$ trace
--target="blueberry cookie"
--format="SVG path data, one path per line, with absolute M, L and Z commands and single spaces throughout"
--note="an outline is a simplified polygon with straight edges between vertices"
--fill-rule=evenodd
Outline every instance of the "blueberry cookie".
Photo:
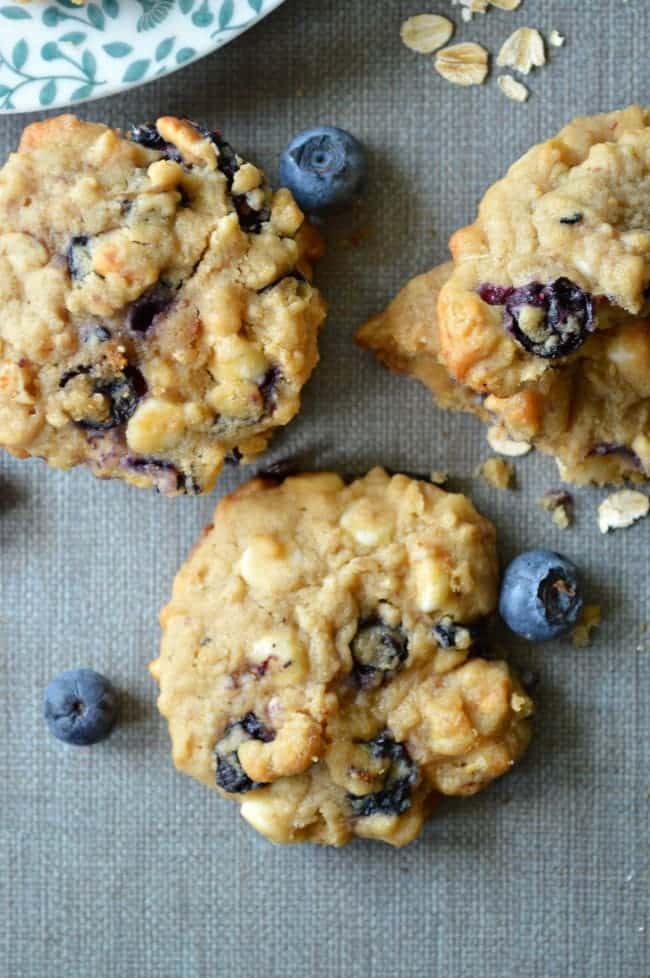
M 355 340 L 359 346 L 373 351 L 385 365 L 397 372 L 414 376 L 428 387 L 442 408 L 474 412 L 487 421 L 490 415 L 483 409 L 483 398 L 455 380 L 440 360 L 437 314 L 437 304 L 441 288 L 449 278 L 453 269 L 452 262 L 447 262 L 409 281 L 385 310 L 372 318 L 357 332 Z
M 645 190 L 650 181 L 650 112 L 634 106 L 619 112 L 576 120 L 553 138 L 531 149 L 483 198 L 476 222 L 456 233 L 450 241 L 454 265 L 437 301 L 437 317 L 428 312 L 429 328 L 420 331 L 420 348 L 409 368 L 429 383 L 422 366 L 432 359 L 444 366 L 453 380 L 482 401 L 479 411 L 501 421 L 514 439 L 529 441 L 557 458 L 563 478 L 578 483 L 606 483 L 650 477 L 650 240 Z M 407 328 L 401 325 L 393 343 L 401 350 Z
M 481 658 L 480 621 L 495 608 L 498 573 L 494 529 L 463 496 L 448 494 L 433 485 L 377 469 L 347 485 L 335 474 L 301 475 L 282 482 L 255 479 L 221 501 L 210 524 L 175 580 L 172 599 L 161 615 L 163 636 L 160 655 L 150 669 L 160 685 L 159 709 L 168 720 L 175 766 L 241 804 L 241 814 L 259 832 L 276 842 L 317 842 L 341 846 L 357 835 L 402 845 L 414 840 L 438 795 L 470 796 L 510 769 L 527 746 L 532 703 L 504 662 Z
M 310 285 L 311 260 L 319 255 L 320 241 L 287 190 L 271 193 L 259 168 L 241 159 L 220 135 L 181 118 L 163 117 L 154 124 L 134 127 L 127 135 L 66 115 L 30 125 L 0 174 L 0 444 L 20 457 L 34 456 L 62 469 L 84 463 L 99 477 L 115 477 L 171 495 L 209 491 L 227 457 L 245 460 L 263 450 L 273 429 L 289 422 L 299 409 L 300 391 L 317 361 L 317 335 L 325 314 L 321 295 Z

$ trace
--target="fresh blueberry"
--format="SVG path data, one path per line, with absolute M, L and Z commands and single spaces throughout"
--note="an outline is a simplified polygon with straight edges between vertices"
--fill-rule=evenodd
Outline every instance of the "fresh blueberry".
M 355 817 L 369 817 L 375 815 L 400 815 L 409 809 L 411 802 L 411 789 L 418 779 L 417 767 L 403 744 L 396 742 L 390 730 L 385 730 L 365 745 L 373 759 L 386 759 L 389 763 L 385 765 L 381 789 L 366 795 L 347 795 L 352 812 Z
M 519 554 L 506 569 L 502 582 L 499 605 L 500 614 L 510 629 L 525 638 L 536 641 L 546 641 L 566 635 L 576 624 L 583 606 L 577 568 L 569 559 L 557 553 L 541 549 Z
M 586 341 L 588 334 L 595 329 L 595 311 L 593 297 L 567 278 L 560 278 L 546 285 L 535 282 L 518 288 L 507 288 L 486 284 L 479 288 L 480 298 L 488 304 L 504 306 L 503 321 L 505 327 L 525 350 L 537 356 L 548 359 L 556 359 L 573 353 Z
M 216 771 L 216 784 L 226 792 L 239 794 L 254 790 L 264 785 L 249 778 L 239 761 L 238 750 L 246 741 L 253 740 L 268 742 L 274 739 L 274 734 L 265 727 L 253 712 L 249 712 L 240 720 L 229 725 L 215 747 Z
M 361 192 L 366 181 L 367 169 L 363 148 L 356 138 L 344 130 L 334 127 L 325 126 L 305 130 L 296 136 L 283 153 L 280 166 L 280 182 L 292 192 L 299 205 L 305 212 L 316 215 L 323 215 L 345 209 Z
M 117 699 L 116 694 L 108 679 L 93 670 L 83 668 L 65 671 L 52 680 L 45 691 L 43 703 L 45 720 L 50 732 L 61 741 L 78 746 L 92 745 L 106 738 L 110 733 L 115 723 L 117 711 Z
M 391 628 L 377 618 L 362 624 L 352 640 L 350 648 L 354 664 L 354 676 L 362 688 L 376 688 L 397 671 L 408 656 L 407 641 L 405 634 L 398 628 Z

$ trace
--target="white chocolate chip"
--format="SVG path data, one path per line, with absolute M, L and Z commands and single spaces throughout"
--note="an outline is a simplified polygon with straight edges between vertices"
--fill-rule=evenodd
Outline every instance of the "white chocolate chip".
M 497 58 L 497 64 L 501 67 L 509 67 L 527 76 L 532 68 L 543 66 L 546 62 L 543 39 L 539 31 L 533 28 L 523 27 L 513 32 L 503 45 Z
M 271 593 L 291 589 L 297 582 L 301 573 L 299 552 L 288 552 L 280 540 L 270 535 L 259 535 L 252 538 L 242 555 L 239 566 L 239 572 L 244 580 L 252 589 Z
M 157 191 L 165 191 L 173 189 L 180 183 L 183 175 L 183 169 L 177 162 L 169 160 L 159 160 L 152 163 L 148 168 L 147 173 L 153 189 Z
M 438 53 L 434 62 L 435 70 L 450 83 L 466 86 L 479 85 L 484 82 L 488 72 L 488 53 L 481 45 L 471 42 L 446 47 Z
M 446 568 L 438 561 L 433 558 L 426 558 L 417 562 L 414 567 L 414 571 L 417 607 L 424 613 L 429 613 L 442 608 L 450 593 L 450 579 Z
M 421 54 L 429 54 L 444 46 L 450 39 L 454 31 L 454 24 L 445 17 L 429 14 L 422 14 L 411 17 L 403 22 L 401 29 L 401 39 L 408 48 Z
M 175 447 L 182 438 L 186 429 L 183 406 L 154 397 L 150 397 L 140 405 L 128 423 L 126 431 L 127 442 L 130 449 L 139 454 L 145 454 Z
M 275 667 L 274 682 L 281 685 L 294 683 L 300 681 L 305 675 L 307 664 L 307 657 L 305 649 L 294 630 L 288 627 L 278 628 L 256 640 L 246 656 L 248 662 L 255 666 L 263 666 L 269 663 Z
M 260 186 L 262 179 L 262 174 L 260 170 L 251 163 L 244 163 L 239 168 L 233 177 L 232 192 L 236 194 L 245 194 Z
M 503 425 L 497 424 L 488 428 L 487 435 L 487 440 L 491 448 L 499 454 L 510 457 L 518 457 L 526 455 L 531 451 L 533 446 L 529 443 L 525 441 L 518 441 L 511 438 Z
M 284 826 L 282 820 L 278 818 L 278 806 L 273 798 L 266 797 L 248 797 L 242 804 L 240 809 L 242 817 L 256 830 L 273 841 L 283 841 L 283 834 Z
M 341 525 L 354 539 L 361 546 L 375 547 L 389 541 L 393 531 L 393 518 L 389 513 L 374 506 L 366 498 L 354 502 L 347 507 L 343 513 L 340 520 Z
M 611 529 L 627 528 L 640 519 L 646 517 L 650 509 L 650 499 L 643 493 L 633 490 L 622 490 L 609 495 L 600 505 L 598 511 L 598 523 L 601 533 L 606 533 Z

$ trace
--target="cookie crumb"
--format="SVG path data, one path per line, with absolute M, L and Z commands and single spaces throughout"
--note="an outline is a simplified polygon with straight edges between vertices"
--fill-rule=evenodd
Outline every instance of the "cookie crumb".
M 441 486 L 445 484 L 448 480 L 448 473 L 441 470 L 433 470 L 430 474 L 430 480 L 433 484 Z
M 522 713 L 525 717 L 531 714 L 531 703 L 530 698 L 515 691 L 511 696 L 511 708 L 516 715 Z
M 598 523 L 601 533 L 605 534 L 611 529 L 627 528 L 637 521 L 647 516 L 650 509 L 650 499 L 644 493 L 634 490 L 621 490 L 610 495 L 601 503 L 598 509 Z
M 546 62 L 543 38 L 537 29 L 523 27 L 514 31 L 502 46 L 497 58 L 497 66 L 511 68 L 524 75 L 528 75 L 533 68 L 543 66 Z
M 486 14 L 490 0 L 452 0 L 452 6 L 461 5 L 461 19 L 465 22 L 471 21 L 473 14 L 476 13 Z
M 515 470 L 512 464 L 499 457 L 492 457 L 483 462 L 475 471 L 475 477 L 480 478 L 489 485 L 500 490 L 505 490 L 511 488 L 514 482 Z
M 488 61 L 489 55 L 486 49 L 474 42 L 467 42 L 443 48 L 436 56 L 434 63 L 435 70 L 446 80 L 454 84 L 465 86 L 480 85 L 485 81 L 489 68 Z
M 553 523 L 562 529 L 567 529 L 573 523 L 573 498 L 570 493 L 563 490 L 550 490 L 543 495 L 538 501 L 538 506 L 546 511 L 550 512 Z
M 561 35 L 557 30 L 553 29 L 550 33 L 548 37 L 548 41 L 551 46 L 559 48 L 564 45 L 566 40 L 565 36 Z
M 454 32 L 454 23 L 443 16 L 428 14 L 422 14 L 410 17 L 402 23 L 400 34 L 402 41 L 406 47 L 418 53 L 427 54 L 432 53 L 447 44 Z
M 498 85 L 503 94 L 513 101 L 522 102 L 527 101 L 530 95 L 529 89 L 522 83 L 518 81 L 511 75 L 505 75 L 498 78 Z
M 572 639 L 573 645 L 577 648 L 585 648 L 590 644 L 591 634 L 592 630 L 601 624 L 601 609 L 599 605 L 586 605 L 583 610 L 577 625 L 572 632 Z
M 490 446 L 496 453 L 510 457 L 519 457 L 528 454 L 532 449 L 533 445 L 525 441 L 518 441 L 511 438 L 506 428 L 502 424 L 497 424 L 489 427 L 486 434 L 487 440 Z

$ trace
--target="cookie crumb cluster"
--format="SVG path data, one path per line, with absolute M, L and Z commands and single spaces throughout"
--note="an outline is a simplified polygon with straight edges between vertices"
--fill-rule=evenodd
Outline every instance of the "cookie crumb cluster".
M 513 487 L 515 476 L 515 470 L 512 464 L 499 457 L 492 457 L 483 462 L 476 469 L 474 474 L 476 478 L 480 478 L 486 483 L 492 487 L 501 490 L 506 490 Z
M 542 509 L 550 513 L 553 523 L 561 529 L 568 529 L 573 522 L 573 496 L 564 490 L 548 490 L 538 501 L 538 506 Z
M 585 648 L 590 644 L 591 636 L 591 632 L 601 624 L 601 609 L 598 604 L 585 605 L 577 625 L 572 632 L 572 642 L 575 648 Z

